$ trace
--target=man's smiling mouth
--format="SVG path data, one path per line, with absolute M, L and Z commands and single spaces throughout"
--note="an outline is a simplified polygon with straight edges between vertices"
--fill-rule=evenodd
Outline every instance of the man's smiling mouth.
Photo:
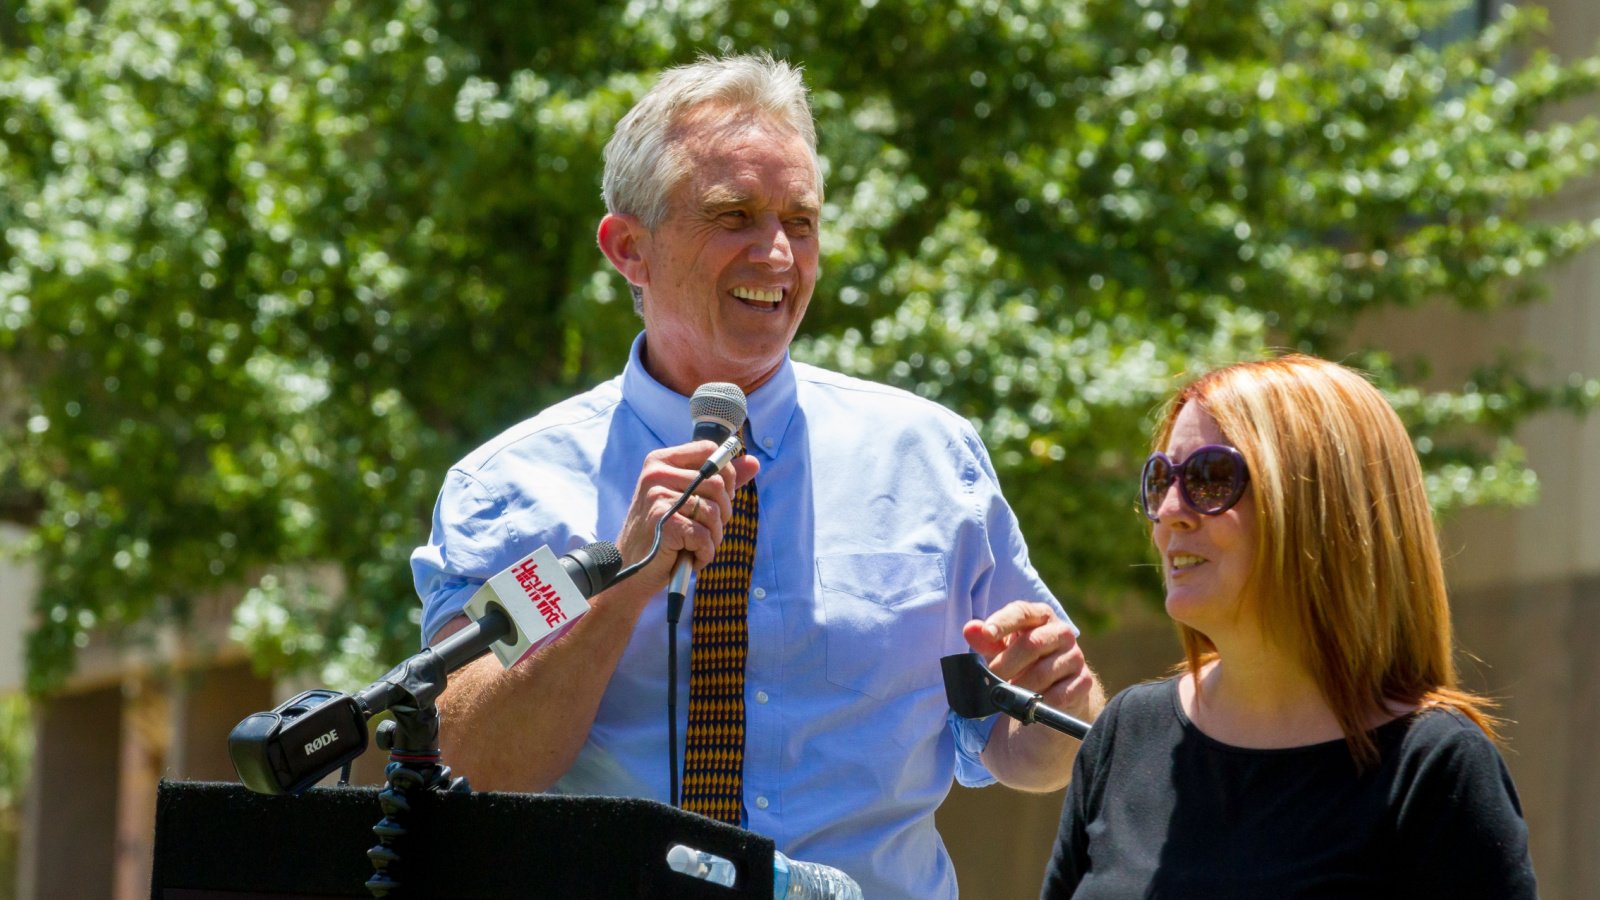
M 782 300 L 784 293 L 783 289 L 759 289 L 744 287 L 735 287 L 729 292 L 735 297 L 748 303 L 767 308 L 775 308 Z

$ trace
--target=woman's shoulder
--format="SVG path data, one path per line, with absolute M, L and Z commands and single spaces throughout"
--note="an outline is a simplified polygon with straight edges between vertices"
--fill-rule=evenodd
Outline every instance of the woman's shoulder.
M 1391 731 L 1396 735 L 1398 746 L 1405 753 L 1435 753 L 1443 751 L 1466 752 L 1497 752 L 1493 742 L 1483 730 L 1464 713 L 1448 706 L 1425 706 L 1379 728 L 1380 732 Z
M 1179 674 L 1173 674 L 1165 677 L 1143 681 L 1132 685 L 1117 693 L 1117 697 L 1125 698 L 1124 702 L 1143 704 L 1158 702 L 1170 702 L 1179 681 L 1183 676 Z
M 1497 746 L 1469 716 L 1449 707 L 1429 707 L 1380 728 L 1391 745 L 1393 778 L 1389 791 L 1397 844 L 1405 847 L 1412 867 L 1438 896 L 1467 897 L 1537 897 L 1537 890 L 1528 849 L 1526 824 L 1517 790 Z
M 1093 772 L 1112 765 L 1112 758 L 1139 757 L 1154 752 L 1178 739 L 1182 725 L 1176 714 L 1176 691 L 1174 678 L 1166 678 L 1132 685 L 1117 692 L 1093 722 L 1079 757 L 1080 764 L 1086 771 Z
M 1380 744 L 1385 745 L 1386 766 L 1394 773 L 1393 790 L 1397 801 L 1404 799 L 1413 803 L 1426 797 L 1445 806 L 1467 805 L 1476 807 L 1486 804 L 1519 817 L 1522 809 L 1508 768 L 1498 747 L 1474 721 L 1460 711 L 1446 707 L 1428 707 L 1381 728 Z
M 1108 724 L 1121 721 L 1154 722 L 1172 720 L 1177 701 L 1177 681 L 1182 676 L 1174 675 L 1167 677 L 1138 683 L 1123 689 L 1113 696 L 1099 720 Z

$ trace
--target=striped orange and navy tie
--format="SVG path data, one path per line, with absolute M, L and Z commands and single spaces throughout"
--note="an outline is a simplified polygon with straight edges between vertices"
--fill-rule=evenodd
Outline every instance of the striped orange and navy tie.
M 732 515 L 713 560 L 698 573 L 693 601 L 690 682 L 682 797 L 682 808 L 734 825 L 741 824 L 744 741 L 744 672 L 747 648 L 747 608 L 757 531 L 758 501 L 753 479 L 735 494 Z

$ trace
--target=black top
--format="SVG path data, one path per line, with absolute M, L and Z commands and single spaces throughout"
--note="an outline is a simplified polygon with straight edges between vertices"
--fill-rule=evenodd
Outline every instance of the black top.
M 1343 739 L 1288 749 L 1246 749 L 1223 744 L 1204 735 L 1182 712 L 1176 676 L 1119 692 L 1098 719 L 1077 758 L 1041 898 L 1385 898 L 1535 898 L 1537 894 L 1520 803 L 1503 759 L 1481 730 L 1457 711 L 1435 708 L 1404 716 L 1373 731 L 1382 761 L 1359 774 Z

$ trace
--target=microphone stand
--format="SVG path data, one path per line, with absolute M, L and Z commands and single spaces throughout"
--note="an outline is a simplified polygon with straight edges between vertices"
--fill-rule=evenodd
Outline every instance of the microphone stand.
M 241 779 L 251 790 L 271 795 L 298 794 L 342 767 L 341 785 L 348 783 L 349 765 L 366 747 L 366 722 L 387 710 L 393 718 L 377 727 L 378 746 L 390 752 L 379 802 L 384 816 L 373 829 L 380 842 L 367 852 L 375 873 L 365 884 L 372 897 L 403 896 L 397 842 L 406 835 L 414 798 L 425 792 L 470 792 L 466 777 L 456 777 L 440 762 L 438 697 L 446 687 L 447 675 L 487 652 L 494 643 L 516 632 L 515 625 L 503 609 L 491 607 L 488 613 L 433 646 L 411 656 L 353 696 L 323 689 L 304 692 L 271 712 L 248 716 L 229 735 L 229 751 Z M 303 744 L 311 754 L 313 743 L 326 739 L 341 741 L 332 757 L 311 761 L 298 752 Z
M 972 652 L 945 656 L 940 660 L 948 702 L 952 710 L 964 718 L 976 719 L 1001 711 L 1027 725 L 1037 722 L 1081 741 L 1090 731 L 1090 725 L 1043 703 L 1041 695 L 1005 681 L 990 670 L 978 654 Z
M 445 689 L 448 675 L 487 652 L 496 642 L 521 636 L 521 629 L 502 605 L 492 601 L 481 616 L 433 646 L 414 654 L 353 696 L 323 689 L 307 691 L 269 713 L 256 713 L 241 721 L 229 736 L 229 753 L 244 785 L 264 794 L 298 794 L 343 766 L 347 785 L 350 762 L 366 749 L 366 722 L 386 710 L 394 716 L 377 729 L 378 745 L 391 753 L 380 803 L 385 816 L 373 829 L 380 843 L 367 852 L 376 874 L 365 883 L 370 895 L 379 898 L 404 891 L 395 873 L 400 858 L 394 844 L 406 834 L 412 796 L 419 791 L 465 793 L 471 790 L 465 777 L 452 778 L 449 768 L 440 763 L 438 699 Z M 619 572 L 621 555 L 610 541 L 596 541 L 560 558 L 558 562 L 584 599 L 594 595 L 632 572 Z
M 378 798 L 384 816 L 373 829 L 380 842 L 367 852 L 375 873 L 365 884 L 372 897 L 404 896 L 400 858 L 396 843 L 406 836 L 414 798 L 427 791 L 466 793 L 471 791 L 466 776 L 452 778 L 449 767 L 442 765 L 438 742 L 439 722 L 436 700 L 446 687 L 447 675 L 486 652 L 491 645 L 512 631 L 512 624 L 502 611 L 495 609 L 478 621 L 472 622 L 436 646 L 413 655 L 355 696 L 358 704 L 372 715 L 387 709 L 394 717 L 377 728 L 376 743 L 391 754 L 385 768 L 386 783 Z

